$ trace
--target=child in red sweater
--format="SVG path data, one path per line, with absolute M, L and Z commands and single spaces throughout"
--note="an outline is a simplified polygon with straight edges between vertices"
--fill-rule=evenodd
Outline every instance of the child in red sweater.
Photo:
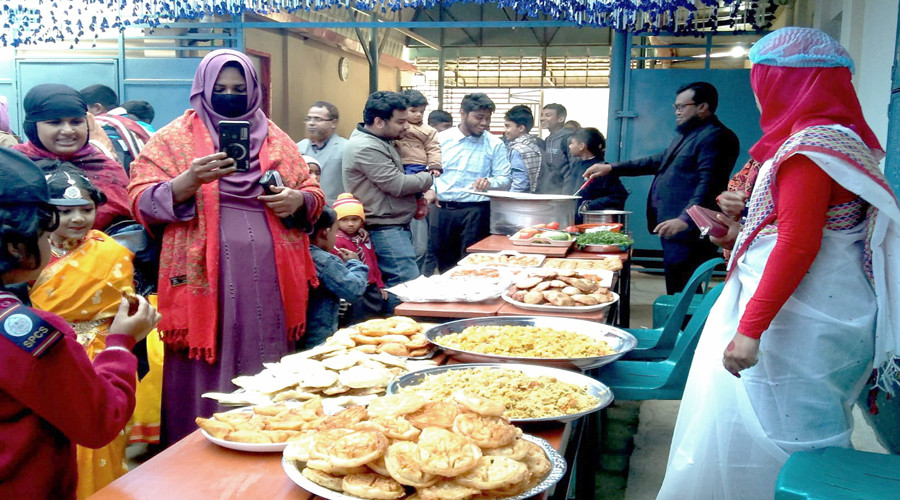
M 49 261 L 51 253 L 48 234 L 59 225 L 59 214 L 49 203 L 48 189 L 41 170 L 23 154 L 0 147 L 0 444 L 0 498 L 36 498 L 75 499 L 77 473 L 74 443 L 93 448 L 105 446 L 121 432 L 134 410 L 137 360 L 130 351 L 136 341 L 143 339 L 159 319 L 158 313 L 141 297 L 136 313 L 129 315 L 129 300 L 122 299 L 106 340 L 106 346 L 91 362 L 71 327 L 59 316 L 27 307 L 27 296 L 17 285 L 36 279 Z
M 357 253 L 364 264 L 369 267 L 368 286 L 361 299 L 351 307 L 349 314 L 350 323 L 357 323 L 375 316 L 388 315 L 392 313 L 387 302 L 388 294 L 384 289 L 385 285 L 382 278 L 374 248 L 368 233 L 363 227 L 365 222 L 364 207 L 351 193 L 344 193 L 338 196 L 332 208 L 337 212 L 339 230 L 334 247 L 347 249 Z

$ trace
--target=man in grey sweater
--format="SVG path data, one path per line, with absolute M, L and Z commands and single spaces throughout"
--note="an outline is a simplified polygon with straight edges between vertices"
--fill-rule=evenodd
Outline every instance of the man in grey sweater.
M 326 201 L 329 205 L 333 203 L 339 194 L 344 192 L 342 180 L 342 161 L 344 148 L 348 140 L 336 134 L 339 117 L 338 108 L 329 102 L 317 101 L 310 108 L 304 121 L 307 137 L 296 144 L 302 154 L 311 156 L 319 162 L 321 170 L 321 187 L 326 197 Z
M 369 95 L 363 114 L 364 122 L 358 125 L 346 144 L 343 159 L 343 181 L 345 188 L 361 202 L 364 208 L 366 228 L 369 232 L 385 283 L 389 287 L 414 279 L 419 275 L 409 224 L 416 210 L 416 194 L 426 192 L 432 185 L 432 175 L 427 171 L 411 174 L 405 174 L 399 153 L 391 141 L 398 138 L 408 129 L 407 118 L 407 100 L 396 92 L 380 91 Z

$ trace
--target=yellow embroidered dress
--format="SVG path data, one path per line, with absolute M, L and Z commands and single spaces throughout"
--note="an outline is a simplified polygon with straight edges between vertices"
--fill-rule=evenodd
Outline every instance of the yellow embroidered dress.
M 133 291 L 133 253 L 100 231 L 92 230 L 73 248 L 60 250 L 54 249 L 54 257 L 29 292 L 34 308 L 52 312 L 62 317 L 72 325 L 78 336 L 78 340 L 85 348 L 90 359 L 106 348 L 106 337 L 119 305 L 122 290 Z M 78 483 L 77 499 L 85 498 L 125 473 L 125 449 L 128 439 L 124 428 L 115 440 L 103 448 L 93 449 L 77 446 Z

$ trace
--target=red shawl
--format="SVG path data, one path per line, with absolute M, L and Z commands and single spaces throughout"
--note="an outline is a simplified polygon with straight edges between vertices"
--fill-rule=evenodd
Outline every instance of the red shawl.
M 107 197 L 107 203 L 99 207 L 94 225 L 95 229 L 102 229 L 106 227 L 117 218 L 131 218 L 129 207 L 127 188 L 129 181 L 128 177 L 122 165 L 107 156 L 94 146 L 88 143 L 77 152 L 71 155 L 59 155 L 38 147 L 30 142 L 13 146 L 12 148 L 25 154 L 33 161 L 38 161 L 44 159 L 59 160 L 69 162 L 81 169 L 84 173 Z
M 849 128 L 859 135 L 878 160 L 885 155 L 876 137 L 865 121 L 856 93 L 852 85 L 850 69 L 841 67 L 782 67 L 757 64 L 751 68 L 751 85 L 761 107 L 760 123 L 763 133 L 761 139 L 749 149 L 751 156 L 760 163 L 773 158 L 776 152 L 792 135 L 811 126 L 839 124 Z
M 159 309 L 163 317 L 159 325 L 159 330 L 165 343 L 179 349 L 187 348 L 191 358 L 215 363 L 217 350 L 220 240 L 219 235 L 219 186 L 217 181 L 202 186 L 195 196 L 196 215 L 192 220 L 168 224 L 163 235 L 159 279 Z M 215 150 L 209 132 L 195 111 L 190 110 L 157 132 L 132 164 L 129 192 L 135 213 L 142 193 L 148 188 L 173 179 L 188 168 L 192 159 L 212 154 Z M 308 235 L 298 230 L 287 230 L 273 213 L 267 209 L 266 214 L 269 229 L 273 239 L 281 302 L 271 307 L 284 307 L 288 339 L 299 340 L 304 334 L 309 285 L 317 286 L 315 267 L 310 255 Z M 316 206 L 307 206 L 307 213 L 318 216 L 324 204 L 324 195 L 309 172 L 294 142 L 273 123 L 268 122 L 268 133 L 259 153 L 259 162 L 262 172 L 273 168 L 280 173 L 286 186 L 312 193 L 316 199 Z

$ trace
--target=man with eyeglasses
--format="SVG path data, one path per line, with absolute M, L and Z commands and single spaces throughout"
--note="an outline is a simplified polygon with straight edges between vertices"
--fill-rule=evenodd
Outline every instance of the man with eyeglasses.
M 739 142 L 737 136 L 720 122 L 715 114 L 718 102 L 718 93 L 714 86 L 706 82 L 693 82 L 678 88 L 673 106 L 676 119 L 676 135 L 666 150 L 648 157 L 613 164 L 603 163 L 592 166 L 583 174 L 586 179 L 607 175 L 612 172 L 620 176 L 654 175 L 647 200 L 647 214 L 648 230 L 659 235 L 662 243 L 667 293 L 672 294 L 681 292 L 694 270 L 701 264 L 716 255 L 718 248 L 706 239 L 701 239 L 699 231 L 685 210 L 694 205 L 700 205 L 718 211 L 715 197 L 727 188 L 728 180 L 739 152 Z
M 339 120 L 339 112 L 336 106 L 328 102 L 322 101 L 316 101 L 310 108 L 304 120 L 307 137 L 296 144 L 302 154 L 311 156 L 320 162 L 321 174 L 321 188 L 325 194 L 328 205 L 332 205 L 338 195 L 344 192 L 342 177 L 342 159 L 347 139 L 336 134 L 336 130 Z

